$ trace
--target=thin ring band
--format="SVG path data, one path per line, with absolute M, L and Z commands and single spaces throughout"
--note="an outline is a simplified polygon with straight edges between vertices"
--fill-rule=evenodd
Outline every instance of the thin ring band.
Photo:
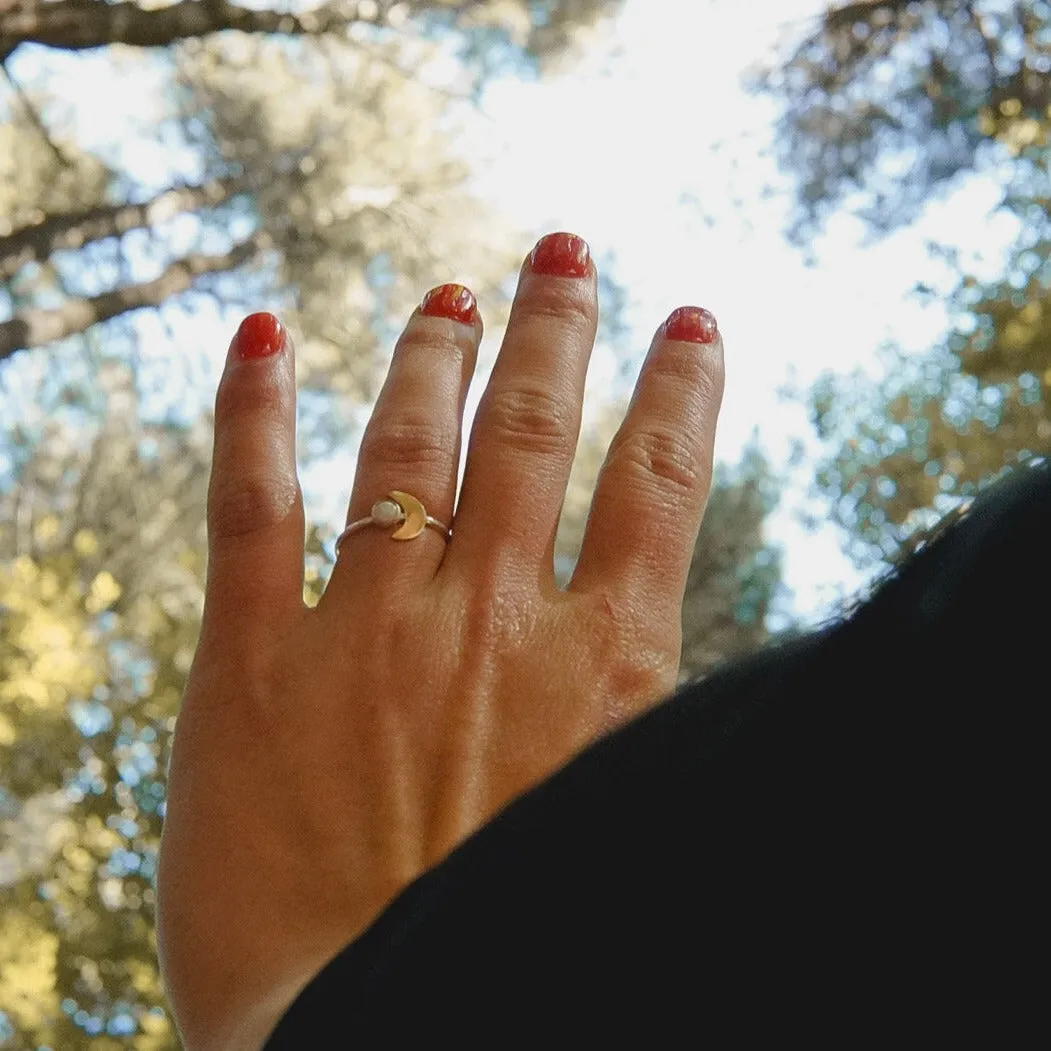
M 370 515 L 348 524 L 335 542 L 335 555 L 338 560 L 341 545 L 346 537 L 370 525 L 376 525 L 382 528 L 399 527 L 389 536 L 397 540 L 410 540 L 420 535 L 429 526 L 441 533 L 447 543 L 451 536 L 451 530 L 441 522 L 428 514 L 422 502 L 408 493 L 395 490 L 390 492 L 387 499 L 376 502 L 372 507 Z

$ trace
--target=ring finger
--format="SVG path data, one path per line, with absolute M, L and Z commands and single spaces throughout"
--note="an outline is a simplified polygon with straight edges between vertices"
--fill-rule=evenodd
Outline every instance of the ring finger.
M 388 374 L 362 439 L 347 519 L 347 524 L 367 518 L 376 502 L 387 499 L 392 491 L 403 491 L 421 501 L 428 515 L 449 527 L 453 513 L 465 398 L 475 367 L 482 326 L 473 294 L 462 285 L 451 284 L 432 289 L 411 317 L 394 350 Z M 387 589 L 402 583 L 418 584 L 433 577 L 443 557 L 446 543 L 438 529 L 426 528 L 411 541 L 401 542 L 391 538 L 397 527 L 371 524 L 343 538 L 328 590 L 368 589 L 378 583 Z

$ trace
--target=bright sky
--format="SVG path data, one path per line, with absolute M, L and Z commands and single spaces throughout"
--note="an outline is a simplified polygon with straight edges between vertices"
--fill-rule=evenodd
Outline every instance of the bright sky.
M 713 309 L 725 337 L 728 376 L 716 455 L 734 462 L 755 427 L 775 467 L 783 465 L 793 438 L 815 445 L 802 408 L 782 401 L 776 391 L 792 374 L 804 385 L 826 369 L 874 368 L 876 348 L 889 338 L 919 352 L 936 340 L 946 321 L 941 310 L 911 302 L 908 292 L 917 280 L 932 277 L 923 236 L 959 242 L 959 234 L 982 240 L 995 261 L 1011 230 L 977 225 L 993 201 L 989 188 L 973 181 L 944 203 L 933 205 L 919 227 L 874 246 L 860 247 L 858 225 L 844 216 L 819 248 L 818 265 L 809 269 L 781 237 L 788 199 L 763 197 L 760 191 L 778 175 L 760 153 L 769 144 L 774 107 L 744 92 L 742 78 L 751 66 L 767 57 L 780 32 L 798 32 L 828 5 L 818 0 L 627 0 L 608 47 L 568 74 L 541 82 L 497 81 L 484 96 L 484 118 L 475 115 L 463 147 L 479 171 L 477 190 L 534 235 L 561 228 L 584 235 L 598 258 L 615 253 L 615 278 L 629 292 L 632 341 L 640 361 L 655 328 L 676 305 L 692 303 Z M 779 511 L 769 523 L 769 536 L 786 549 L 785 570 L 795 612 L 810 618 L 860 583 L 831 529 L 809 536 L 796 521 L 814 472 L 811 463 L 796 471 Z M 104 56 L 61 59 L 69 89 L 60 89 L 83 142 L 100 112 L 136 128 L 162 100 L 160 80 L 132 93 Z M 310 471 L 303 479 L 311 516 L 338 529 L 342 524 L 355 449 L 342 462 Z M 213 390 L 229 335 L 228 325 L 200 316 L 194 320 L 190 342 L 208 349 L 196 378 Z M 143 174 L 159 169 L 166 147 L 129 136 L 122 161 Z M 496 347 L 488 337 L 468 408 L 470 422 Z M 613 361 L 599 350 L 592 365 L 591 384 L 609 383 Z M 682 200 L 685 194 L 699 201 L 710 222 Z

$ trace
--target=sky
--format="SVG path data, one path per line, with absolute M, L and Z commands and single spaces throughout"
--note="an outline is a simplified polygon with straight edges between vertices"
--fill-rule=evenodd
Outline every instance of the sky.
M 716 446 L 717 458 L 734 463 L 754 431 L 775 468 L 784 468 L 793 442 L 802 440 L 811 457 L 790 473 L 780 509 L 767 521 L 767 538 L 783 546 L 789 610 L 806 620 L 819 619 L 831 602 L 855 590 L 864 579 L 841 553 L 841 539 L 830 526 L 811 534 L 799 522 L 802 509 L 814 510 L 809 495 L 817 446 L 803 407 L 778 395 L 787 380 L 803 387 L 825 370 L 876 369 L 876 351 L 887 340 L 919 352 L 936 342 L 947 321 L 938 305 L 922 306 L 909 295 L 914 283 L 932 277 L 924 238 L 959 243 L 974 273 L 993 272 L 1012 231 L 979 221 L 994 201 L 994 189 L 973 178 L 945 201 L 933 202 L 917 226 L 871 246 L 862 243 L 862 227 L 847 215 L 833 221 L 810 267 L 782 236 L 790 200 L 786 193 L 764 196 L 765 187 L 786 183 L 767 156 L 776 110 L 773 102 L 748 93 L 743 80 L 752 68 L 772 56 L 778 41 L 803 32 L 826 7 L 824 0 L 630 0 L 590 56 L 542 82 L 500 79 L 488 86 L 479 111 L 465 110 L 461 148 L 476 172 L 474 189 L 534 237 L 559 228 L 585 236 L 598 259 L 614 256 L 613 277 L 627 292 L 630 344 L 639 363 L 655 329 L 676 305 L 704 305 L 716 314 L 725 340 L 727 381 Z M 70 87 L 59 95 L 92 119 L 77 120 L 78 139 L 88 145 L 93 120 L 103 112 L 113 121 L 150 121 L 162 99 L 162 81 L 141 83 L 133 93 L 105 55 L 64 60 Z M 356 448 L 303 474 L 310 517 L 337 530 L 342 526 Z M 194 339 L 211 348 L 196 379 L 213 391 L 229 336 L 225 321 L 196 317 Z M 141 154 L 121 158 L 138 173 L 163 168 L 166 146 L 129 136 Z M 487 334 L 465 422 L 469 426 L 497 347 Z M 599 347 L 593 359 L 589 390 L 607 387 L 615 375 L 613 356 Z

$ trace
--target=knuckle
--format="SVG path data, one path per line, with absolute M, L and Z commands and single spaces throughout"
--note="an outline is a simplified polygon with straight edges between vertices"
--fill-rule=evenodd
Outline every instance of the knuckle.
M 596 324 L 596 310 L 592 300 L 583 297 L 576 281 L 568 286 L 562 283 L 543 282 L 532 288 L 519 308 L 518 318 L 512 317 L 511 323 L 533 322 L 542 324 L 547 329 L 554 325 L 576 334 L 589 332 Z
M 692 495 L 705 484 L 705 474 L 701 459 L 689 440 L 672 428 L 652 426 L 630 430 L 611 450 L 609 456 L 609 467 L 644 491 Z
M 294 510 L 298 496 L 298 485 L 294 478 L 275 478 L 271 475 L 249 475 L 234 478 L 228 482 L 213 482 L 208 504 L 208 528 L 213 539 L 226 539 L 248 536 L 279 524 Z
M 622 657 L 613 661 L 608 670 L 610 708 L 615 720 L 619 722 L 625 717 L 637 714 L 639 702 L 653 703 L 666 695 L 674 685 L 674 671 L 678 663 L 678 655 L 671 659 L 665 654 L 641 654 L 633 658 Z
M 432 418 L 400 414 L 375 417 L 368 427 L 361 443 L 360 456 L 373 463 L 394 465 L 409 469 L 447 464 L 454 454 L 457 437 L 456 432 Z
M 639 712 L 640 705 L 662 698 L 674 687 L 681 649 L 681 632 L 671 631 L 661 618 L 641 617 L 630 612 L 630 604 L 604 594 L 599 598 L 593 622 L 600 625 L 597 648 L 603 675 L 606 682 L 607 716 L 613 725 Z
M 720 400 L 723 381 L 723 367 L 721 359 L 708 354 L 697 353 L 695 347 L 663 346 L 647 366 L 650 376 L 673 384 L 691 401 L 698 399 L 707 407 Z
M 462 326 L 455 326 L 456 331 L 450 331 L 451 326 L 438 319 L 425 316 L 416 318 L 404 331 L 398 341 L 395 353 L 399 355 L 425 353 L 432 357 L 438 354 L 443 358 L 460 365 L 474 355 L 476 340 L 473 331 Z
M 257 371 L 254 375 L 247 376 L 243 373 L 225 379 L 220 383 L 216 397 L 215 414 L 216 426 L 227 427 L 246 416 L 255 414 L 280 416 L 288 409 L 288 390 L 274 369 Z
M 536 454 L 565 455 L 573 444 L 575 419 L 571 409 L 553 392 L 538 386 L 497 389 L 491 393 L 486 413 L 487 421 L 493 440 L 521 451 Z

